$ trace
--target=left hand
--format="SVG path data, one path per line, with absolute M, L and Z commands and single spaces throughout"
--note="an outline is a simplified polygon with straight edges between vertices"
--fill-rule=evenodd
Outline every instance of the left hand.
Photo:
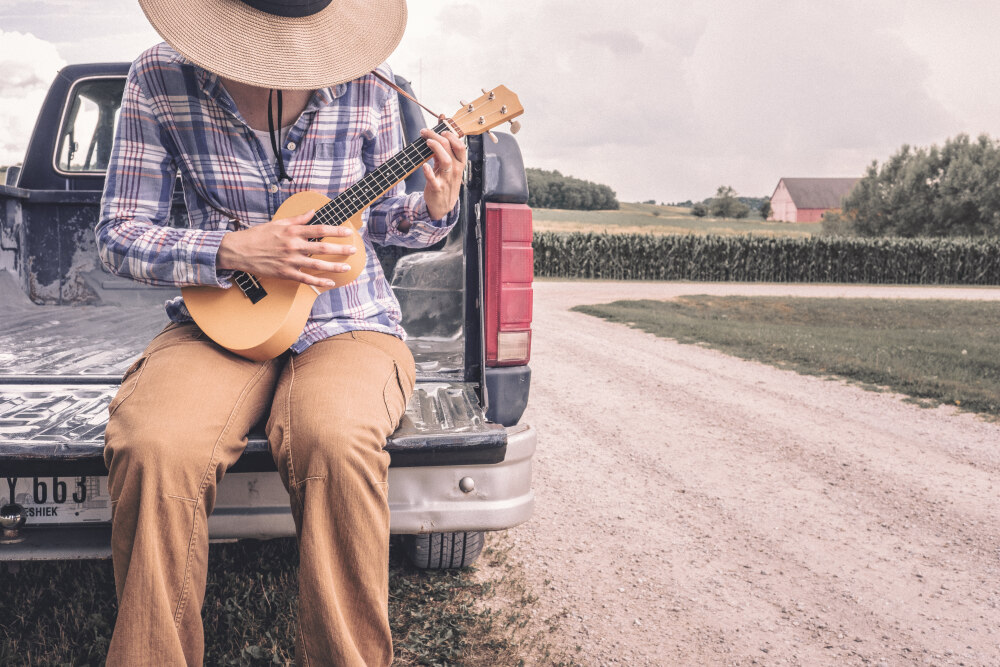
M 430 219 L 435 220 L 443 218 L 453 209 L 458 199 L 466 165 L 467 151 L 465 144 L 455 133 L 449 131 L 439 134 L 429 129 L 422 129 L 421 134 L 426 140 L 433 153 L 433 167 L 428 163 L 422 167 L 427 182 L 424 192 L 424 197 Z

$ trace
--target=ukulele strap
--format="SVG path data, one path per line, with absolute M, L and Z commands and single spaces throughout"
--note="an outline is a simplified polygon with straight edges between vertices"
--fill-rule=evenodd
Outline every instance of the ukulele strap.
M 292 181 L 291 177 L 286 173 L 280 148 L 278 145 L 278 137 L 280 134 L 280 130 L 276 131 L 274 119 L 272 99 L 276 90 L 272 89 L 269 91 L 268 104 L 268 120 L 269 132 L 272 149 L 276 156 L 278 171 L 278 181 Z M 282 92 L 279 88 L 277 91 L 277 106 L 278 122 L 279 128 L 283 117 L 282 108 Z
M 383 75 L 376 70 L 372 70 L 372 74 L 377 78 L 388 85 L 398 93 L 416 104 L 429 113 L 438 120 L 445 120 L 445 116 L 442 114 L 438 114 L 433 111 L 424 105 L 388 78 Z

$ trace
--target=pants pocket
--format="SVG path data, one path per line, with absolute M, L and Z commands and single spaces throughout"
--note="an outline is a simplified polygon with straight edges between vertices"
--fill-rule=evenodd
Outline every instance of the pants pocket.
M 109 418 L 113 415 L 118 408 L 134 391 L 139 381 L 148 356 L 144 355 L 137 360 L 128 368 L 123 376 L 119 389 L 117 393 L 108 406 L 109 414 Z
M 408 400 L 413 389 L 413 385 L 409 378 L 401 371 L 397 362 L 393 360 L 393 369 L 386 381 L 383 391 L 383 395 L 387 416 L 389 420 L 390 431 L 394 431 L 398 426 L 405 412 Z

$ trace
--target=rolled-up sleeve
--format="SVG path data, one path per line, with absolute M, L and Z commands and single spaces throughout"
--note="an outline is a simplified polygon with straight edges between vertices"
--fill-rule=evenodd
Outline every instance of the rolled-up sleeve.
M 112 273 L 147 284 L 180 286 L 203 285 L 228 287 L 230 272 L 217 270 L 216 259 L 220 243 L 227 230 L 177 229 L 168 226 L 170 208 L 178 170 L 169 148 L 170 139 L 157 120 L 154 110 L 143 90 L 134 65 L 127 78 L 114 145 L 108 170 L 99 219 L 95 229 L 96 241 L 102 263 Z
M 381 245 L 396 245 L 417 248 L 430 246 L 444 238 L 459 219 L 459 202 L 445 217 L 435 220 L 430 218 L 422 192 L 406 193 L 402 180 L 371 206 L 367 226 L 370 238 Z M 383 106 L 373 139 L 365 142 L 362 156 L 367 171 L 371 172 L 402 149 L 404 145 L 397 96 L 393 91 Z M 407 229 L 402 232 L 401 225 Z

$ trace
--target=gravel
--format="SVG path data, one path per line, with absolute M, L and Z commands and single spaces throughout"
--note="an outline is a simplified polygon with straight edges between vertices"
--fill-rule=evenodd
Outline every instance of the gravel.
M 571 306 L 627 298 L 670 298 L 687 293 L 1000 300 L 997 289 L 542 281 L 535 283 L 531 397 L 525 418 L 540 434 L 535 470 L 536 511 L 532 521 L 511 531 L 513 550 L 539 597 L 536 619 L 564 615 L 549 641 L 580 664 L 845 665 L 1000 665 L 1000 425 L 946 407 L 928 409 L 905 403 L 899 395 L 866 391 L 839 381 L 800 375 L 693 345 L 682 345 L 568 310 Z

